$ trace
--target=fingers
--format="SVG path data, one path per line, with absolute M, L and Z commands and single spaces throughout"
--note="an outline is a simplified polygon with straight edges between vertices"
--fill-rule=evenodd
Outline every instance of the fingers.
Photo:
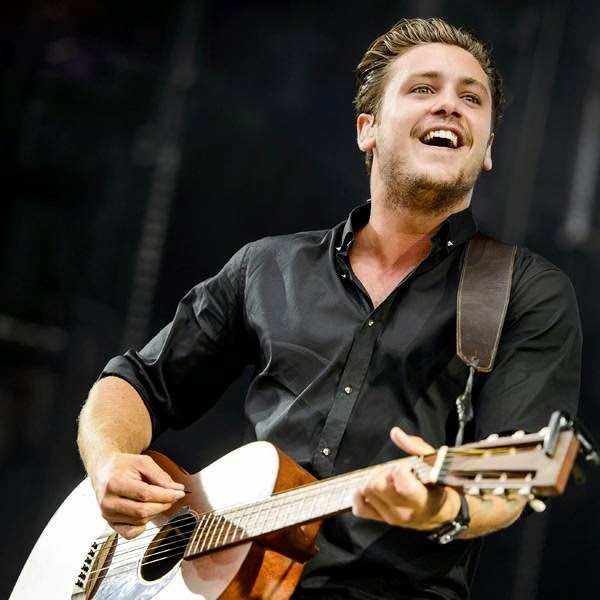
M 173 481 L 169 474 L 159 467 L 159 466 L 150 456 L 144 455 L 139 455 L 139 470 L 147 482 L 163 488 L 175 490 L 184 490 L 184 485 L 181 483 Z
M 95 487 L 102 515 L 113 529 L 128 540 L 142 532 L 146 523 L 167 510 L 185 496 L 184 486 L 176 482 L 148 456 L 124 454 L 117 454 L 103 467 L 98 483 Z
M 185 493 L 183 489 L 169 489 L 156 485 L 150 484 L 135 478 L 128 473 L 125 473 L 117 475 L 112 479 L 107 482 L 106 489 L 108 495 L 128 498 L 139 502 L 171 504 L 184 497 Z
M 443 497 L 438 490 L 430 490 L 420 482 L 407 464 L 400 463 L 395 466 L 378 469 L 357 492 L 353 501 L 353 512 L 356 516 L 383 521 L 389 524 L 421 529 L 427 528 L 439 510 Z M 397 446 L 410 455 L 422 455 L 434 452 L 433 447 L 420 437 L 408 434 L 398 427 L 394 427 L 390 433 L 391 439 Z
M 144 532 L 146 526 L 133 526 L 124 524 L 114 523 L 109 523 L 110 526 L 120 535 L 126 539 L 132 539 Z
M 388 502 L 382 497 L 375 495 L 367 495 L 364 499 L 365 504 L 370 508 L 373 513 L 377 515 L 374 519 L 382 521 L 391 525 L 404 526 L 410 523 L 414 515 L 414 509 L 406 506 L 397 506 Z
M 392 440 L 397 446 L 408 454 L 415 455 L 419 455 L 428 454 L 435 451 L 433 447 L 420 437 L 418 436 L 408 434 L 398 427 L 393 427 L 390 432 L 390 436 Z
M 354 496 L 353 500 L 352 513 L 358 517 L 381 521 L 384 521 L 383 517 L 370 505 L 360 491 L 357 491 Z
M 379 470 L 366 481 L 359 489 L 354 498 L 353 505 L 353 512 L 355 516 L 383 521 L 391 525 L 397 525 L 418 529 L 427 528 L 428 521 L 439 509 L 436 502 L 432 502 L 431 493 L 415 476 L 406 464 Z
M 164 503 L 140 502 L 126 498 L 114 496 L 109 496 L 103 500 L 101 506 L 103 517 L 111 523 L 121 523 L 133 525 L 143 525 L 158 515 L 171 508 L 172 503 Z

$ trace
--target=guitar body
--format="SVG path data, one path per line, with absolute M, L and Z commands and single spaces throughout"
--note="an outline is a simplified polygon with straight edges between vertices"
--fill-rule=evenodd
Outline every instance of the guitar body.
M 173 564 L 150 570 L 142 566 L 142 557 L 152 550 L 160 557 L 161 543 L 166 547 L 173 546 L 173 540 L 163 536 L 169 520 L 189 508 L 199 514 L 236 504 L 250 504 L 274 493 L 311 482 L 314 478 L 276 448 L 265 442 L 255 442 L 230 453 L 193 476 L 159 453 L 149 453 L 174 480 L 181 482 L 190 493 L 169 511 L 147 525 L 146 532 L 133 540 L 127 540 L 115 534 L 101 517 L 89 478 L 84 480 L 61 505 L 44 530 L 31 553 L 10 596 L 10 600 L 42 598 L 49 600 L 109 600 L 126 599 L 147 600 L 214 600 L 257 599 L 285 600 L 291 596 L 301 574 L 304 561 L 317 551 L 314 542 L 320 526 L 319 522 L 277 532 L 190 559 L 175 559 Z M 75 585 L 90 550 L 94 555 L 87 568 L 102 574 L 94 583 L 87 582 L 84 590 Z M 98 551 L 92 546 L 97 541 Z

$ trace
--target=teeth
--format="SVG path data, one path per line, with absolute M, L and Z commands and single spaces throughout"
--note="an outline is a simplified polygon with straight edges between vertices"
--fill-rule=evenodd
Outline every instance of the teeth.
M 427 133 L 423 139 L 424 142 L 430 142 L 434 137 L 440 138 L 444 138 L 450 140 L 453 147 L 456 148 L 458 145 L 458 137 L 454 132 L 446 130 L 435 130 Z

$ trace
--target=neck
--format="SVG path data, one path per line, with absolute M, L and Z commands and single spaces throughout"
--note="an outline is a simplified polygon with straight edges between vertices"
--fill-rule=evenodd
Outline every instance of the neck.
M 448 209 L 440 212 L 432 211 L 421 211 L 410 207 L 410 203 L 388 198 L 382 186 L 373 185 L 372 179 L 372 188 L 371 211 L 369 221 L 358 233 L 353 247 L 355 252 L 359 249 L 366 250 L 378 259 L 383 266 L 391 266 L 408 258 L 419 255 L 423 257 L 429 252 L 431 245 L 431 239 L 450 215 L 462 211 L 470 205 L 471 193 Z
M 390 268 L 405 262 L 419 262 L 429 253 L 431 246 L 431 239 L 436 233 L 449 215 L 445 214 L 435 216 L 416 214 L 397 208 L 393 210 L 372 201 L 371 212 L 368 223 L 357 233 L 351 249 L 355 256 L 359 253 L 369 255 L 386 268 Z

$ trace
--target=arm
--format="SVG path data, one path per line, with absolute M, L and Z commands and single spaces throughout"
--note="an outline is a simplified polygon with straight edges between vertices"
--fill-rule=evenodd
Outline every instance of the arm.
M 494 370 L 482 379 L 475 395 L 475 439 L 481 439 L 492 433 L 523 430 L 536 431 L 546 424 L 553 410 L 560 409 L 573 414 L 576 408 L 579 388 L 581 337 L 576 300 L 571 283 L 562 273 L 535 255 L 523 253 L 519 258 L 511 298 Z M 364 485 L 355 498 L 354 512 L 358 516 L 384 521 L 390 524 L 421 530 L 433 530 L 458 516 L 460 499 L 457 491 L 446 487 L 427 488 L 405 467 L 379 471 Z M 508 500 L 500 497 L 479 497 L 467 497 L 471 518 L 470 527 L 459 536 L 465 538 L 480 536 L 509 526 L 519 517 L 527 499 Z M 423 454 L 433 451 L 432 447 L 419 437 L 407 435 L 395 427 L 391 435 L 394 442 L 408 454 Z
M 173 503 L 185 495 L 182 485 L 174 482 L 151 458 L 140 454 L 150 443 L 152 431 L 150 416 L 141 398 L 134 388 L 124 380 L 117 377 L 106 377 L 98 381 L 91 390 L 88 399 L 81 412 L 79 422 L 78 444 L 82 460 L 89 475 L 103 515 L 111 527 L 126 538 L 134 537 L 144 530 L 144 525 L 155 516 L 171 507 Z
M 78 441 L 81 455 L 93 485 L 103 516 L 116 531 L 129 538 L 141 533 L 146 523 L 185 495 L 181 485 L 177 484 L 148 456 L 140 454 L 160 432 L 168 428 L 181 429 L 192 422 L 210 407 L 242 369 L 248 357 L 247 338 L 244 328 L 242 298 L 242 275 L 246 246 L 234 256 L 217 275 L 195 286 L 180 302 L 172 322 L 164 328 L 138 352 L 130 351 L 111 360 L 103 371 L 104 377 L 94 385 L 80 416 Z
M 354 499 L 353 513 L 357 516 L 382 521 L 392 525 L 421 530 L 433 530 L 452 520 L 457 516 L 460 506 L 459 492 L 446 486 L 426 487 L 417 478 L 404 464 L 393 469 L 383 468 L 377 472 L 359 489 Z M 471 520 L 469 528 L 460 534 L 461 538 L 478 537 L 509 526 L 518 518 L 527 499 L 507 499 L 491 496 L 484 497 L 467 497 Z M 391 438 L 401 449 L 410 454 L 418 455 L 431 453 L 434 449 L 420 437 L 408 435 L 396 427 L 391 430 Z

